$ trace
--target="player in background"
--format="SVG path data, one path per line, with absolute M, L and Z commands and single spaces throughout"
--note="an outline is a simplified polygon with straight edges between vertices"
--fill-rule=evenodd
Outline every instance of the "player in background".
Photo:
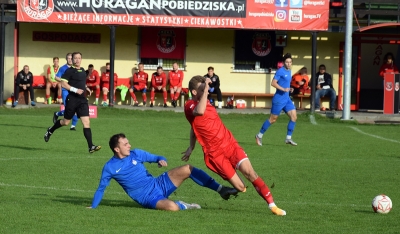
M 100 77 L 98 71 L 94 69 L 94 68 L 93 64 L 89 64 L 88 69 L 86 72 L 87 73 L 87 77 L 86 84 L 88 88 L 92 91 L 95 89 L 95 105 L 98 105 L 98 101 L 100 94 Z
M 110 87 L 109 88 L 110 76 L 110 62 L 106 63 L 106 72 L 103 72 L 101 76 L 102 87 L 103 95 L 103 106 L 107 106 L 108 104 L 108 94 Z M 117 85 L 118 80 L 118 76 L 115 72 L 114 74 L 114 97 L 109 97 L 113 99 L 115 103 L 115 93 Z
M 184 74 L 180 69 L 179 71 L 179 66 L 176 62 L 174 63 L 173 64 L 173 70 L 171 71 L 169 71 L 169 77 L 170 93 L 171 103 L 175 108 L 177 105 L 176 101 L 178 100 L 178 99 L 182 89 L 182 82 L 184 78 Z
M 114 154 L 112 158 L 104 165 L 98 188 L 94 195 L 91 206 L 86 208 L 96 208 L 99 204 L 106 188 L 109 184 L 111 179 L 116 180 L 122 187 L 129 197 L 139 204 L 146 208 L 162 210 L 176 211 L 190 209 L 200 209 L 201 207 L 196 204 L 190 204 L 180 201 L 173 201 L 168 199 L 169 195 L 175 191 L 182 183 L 185 180 L 189 178 L 199 185 L 213 190 L 219 193 L 223 199 L 228 200 L 231 195 L 236 195 L 238 191 L 236 189 L 223 186 L 218 183 L 203 171 L 187 164 L 170 170 L 155 178 L 147 170 L 144 163 L 157 163 L 159 167 L 167 167 L 167 159 L 162 156 L 155 155 L 140 149 L 131 150 L 131 146 L 124 133 L 114 135 L 110 138 L 109 145 Z
M 236 172 L 238 170 L 251 182 L 261 197 L 267 202 L 269 207 L 273 214 L 281 216 L 286 215 L 285 211 L 277 207 L 270 191 L 268 187 L 262 179 L 254 170 L 246 154 L 235 139 L 231 132 L 225 126 L 222 122 L 215 108 L 209 102 L 207 98 L 208 94 L 210 79 L 200 76 L 194 76 L 189 83 L 189 90 L 192 94 L 192 100 L 187 101 L 184 109 L 186 118 L 191 125 L 190 134 L 190 144 L 182 158 L 183 161 L 188 161 L 196 143 L 196 139 L 202 147 L 205 163 L 208 168 L 229 182 L 233 187 L 242 192 L 246 192 L 246 186 Z
M 296 124 L 297 116 L 296 109 L 293 103 L 290 98 L 289 93 L 293 91 L 290 87 L 291 77 L 291 73 L 292 59 L 291 54 L 288 53 L 284 55 L 283 60 L 284 66 L 277 70 L 275 75 L 270 85 L 277 89 L 272 99 L 272 106 L 271 111 L 270 118 L 265 121 L 262 126 L 259 133 L 255 136 L 256 142 L 259 146 L 262 146 L 262 138 L 264 134 L 272 124 L 274 124 L 278 118 L 282 110 L 288 115 L 290 119 L 287 128 L 287 134 L 286 138 L 285 143 L 295 146 L 298 145 L 292 139 L 292 134 L 294 130 Z
M 165 107 L 167 107 L 167 100 L 166 81 L 167 83 L 166 75 L 163 71 L 163 69 L 160 65 L 158 68 L 157 66 L 157 72 L 155 72 L 152 74 L 151 81 L 152 86 L 151 91 L 151 102 L 150 107 L 153 107 L 153 104 L 155 96 L 155 91 L 162 91 L 163 93 L 164 108 Z
M 61 82 L 61 78 L 62 76 L 68 68 L 69 69 L 72 65 L 72 53 L 67 53 L 66 58 L 67 63 L 66 64 L 59 68 L 55 79 L 59 82 Z M 65 109 L 66 103 L 66 99 L 69 93 L 69 91 L 63 87 L 62 88 L 62 101 Z M 54 112 L 53 117 L 53 123 L 55 124 L 60 116 L 64 116 L 64 114 L 65 110 L 62 110 L 63 111 Z M 78 122 L 78 118 L 77 115 L 74 115 L 72 119 L 72 123 L 70 129 L 71 130 L 75 131 L 76 130 L 76 126 Z
M 57 88 L 57 102 L 60 103 L 61 103 L 61 92 L 62 94 L 61 86 L 60 82 L 56 80 L 56 75 L 59 69 L 59 58 L 57 57 L 53 57 L 53 65 L 48 67 L 47 71 L 46 90 L 46 99 L 45 104 L 51 104 L 52 102 L 52 100 L 50 96 L 51 90 L 51 88 Z
M 139 104 L 136 97 L 135 92 L 142 92 L 143 106 L 146 106 L 147 96 L 146 97 L 148 79 L 148 75 L 145 71 L 144 73 L 144 65 L 143 63 L 139 63 L 138 68 L 139 71 L 133 75 L 133 84 L 131 88 L 129 90 L 131 96 L 134 101 L 134 106 L 138 106 Z

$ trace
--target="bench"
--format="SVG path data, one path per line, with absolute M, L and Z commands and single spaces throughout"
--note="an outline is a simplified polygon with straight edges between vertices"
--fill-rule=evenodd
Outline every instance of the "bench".
M 304 109 L 303 106 L 303 99 L 310 99 L 311 97 L 311 95 L 305 95 L 298 94 L 291 96 L 294 98 L 298 98 L 299 100 L 299 109 Z M 322 102 L 324 101 L 328 101 L 329 103 L 330 98 L 325 96 L 323 96 L 322 98 L 321 96 L 320 103 L 322 108 Z M 337 101 L 338 102 L 337 98 L 336 99 L 336 103 Z M 337 103 L 336 104 L 337 107 Z
M 245 97 L 249 97 L 254 98 L 254 103 L 253 107 L 256 108 L 256 105 L 257 97 L 272 97 L 275 95 L 271 93 L 240 93 L 228 92 L 224 92 L 223 91 L 222 96 L 234 96 L 236 100 L 239 98 Z

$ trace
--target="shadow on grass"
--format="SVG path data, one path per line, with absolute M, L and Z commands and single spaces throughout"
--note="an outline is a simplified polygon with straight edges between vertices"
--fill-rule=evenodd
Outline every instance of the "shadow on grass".
M 45 133 L 46 130 L 46 127 L 36 126 L 29 125 L 13 124 L 5 124 L 0 123 L 0 126 L 13 127 L 19 127 L 30 128 L 34 128 L 43 129 Z
M 4 147 L 14 149 L 30 150 L 46 150 L 46 148 L 29 147 L 21 146 L 9 145 L 1 144 L 0 143 L 0 147 Z
M 74 205 L 86 207 L 90 206 L 92 202 L 92 198 L 83 197 L 65 196 L 58 196 L 54 199 L 51 200 L 57 202 L 69 203 Z M 141 206 L 133 201 L 122 201 L 114 200 L 102 199 L 100 204 L 98 205 L 101 206 L 119 207 L 140 208 L 144 208 Z

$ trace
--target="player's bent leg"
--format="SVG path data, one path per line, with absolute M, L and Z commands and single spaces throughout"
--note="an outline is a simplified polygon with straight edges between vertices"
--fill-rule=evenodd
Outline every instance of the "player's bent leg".
M 181 210 L 178 204 L 173 201 L 168 199 L 163 199 L 165 200 L 159 200 L 156 205 L 156 209 L 159 210 L 176 211 L 177 211 Z

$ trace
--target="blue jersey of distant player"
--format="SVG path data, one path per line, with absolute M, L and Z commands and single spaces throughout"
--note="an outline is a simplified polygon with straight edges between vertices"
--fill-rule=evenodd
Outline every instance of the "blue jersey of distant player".
M 111 179 L 115 179 L 123 188 L 126 193 L 135 201 L 145 207 L 147 196 L 157 187 L 156 179 L 148 172 L 143 163 L 145 162 L 156 163 L 161 160 L 167 160 L 164 157 L 155 155 L 139 149 L 130 150 L 130 155 L 122 159 L 118 158 L 114 156 L 104 165 L 99 185 L 92 202 L 92 208 L 96 208 L 99 204 L 103 196 L 105 188 L 109 185 Z
M 290 83 L 292 78 L 291 75 L 291 70 L 288 70 L 284 68 L 286 67 L 281 67 L 283 68 L 278 69 L 274 77 L 275 80 L 277 80 L 278 85 L 282 87 L 283 88 L 290 88 Z M 290 99 L 289 94 L 289 92 L 285 92 L 277 89 L 272 100 L 273 105 L 275 102 L 276 104 L 281 103 L 288 103 L 286 102 Z
M 70 66 L 67 64 L 66 64 L 61 67 L 60 68 L 57 73 L 56 76 L 57 77 L 61 78 L 62 76 L 65 72 Z M 63 88 L 62 87 L 63 92 L 64 90 L 68 92 L 68 90 L 67 90 Z

